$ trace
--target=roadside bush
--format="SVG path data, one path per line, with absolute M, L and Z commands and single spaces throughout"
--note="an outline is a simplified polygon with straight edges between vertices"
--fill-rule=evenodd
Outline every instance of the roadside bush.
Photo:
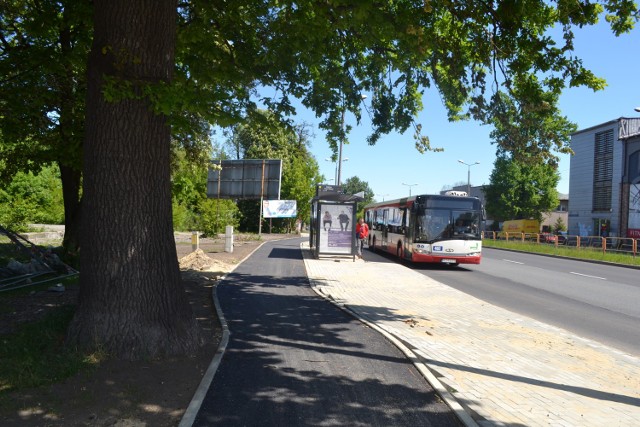
M 26 231 L 28 223 L 62 224 L 64 220 L 64 209 L 60 176 L 57 166 L 43 167 L 38 174 L 18 172 L 11 181 L 0 193 L 0 223 L 14 231 Z
M 223 233 L 228 225 L 233 226 L 236 231 L 240 222 L 241 214 L 238 208 L 234 202 L 230 200 L 212 199 L 207 199 L 201 203 L 201 213 L 198 219 L 196 229 L 203 232 L 205 235 L 212 236 L 218 233 Z

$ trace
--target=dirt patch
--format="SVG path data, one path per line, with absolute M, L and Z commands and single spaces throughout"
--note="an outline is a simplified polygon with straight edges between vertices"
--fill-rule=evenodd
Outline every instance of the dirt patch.
M 216 351 L 221 334 L 212 299 L 212 291 L 219 279 L 228 272 L 266 240 L 273 240 L 296 236 L 265 235 L 259 240 L 251 236 L 235 236 L 233 252 L 224 252 L 224 238 L 200 239 L 198 249 L 194 252 L 189 236 L 176 235 L 176 246 L 181 267 L 184 286 L 196 317 L 205 332 L 206 342 L 199 352 L 189 357 L 139 362 L 129 362 L 113 360 L 103 363 L 95 370 L 77 375 L 62 382 L 33 390 L 11 393 L 0 408 L 0 424 L 5 427 L 15 426 L 26 427 L 30 426 L 153 427 L 175 426 L 179 423 Z M 1 301 L 4 308 L 0 314 L 1 334 L 10 332 L 20 323 L 38 318 L 54 307 L 76 303 L 77 289 L 67 289 L 63 292 L 45 291 Z

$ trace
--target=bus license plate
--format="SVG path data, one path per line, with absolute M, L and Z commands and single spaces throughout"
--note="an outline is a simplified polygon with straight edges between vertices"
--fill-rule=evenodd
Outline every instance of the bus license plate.
M 452 259 L 443 259 L 442 258 L 441 263 L 451 264 L 455 264 L 456 262 L 456 260 Z

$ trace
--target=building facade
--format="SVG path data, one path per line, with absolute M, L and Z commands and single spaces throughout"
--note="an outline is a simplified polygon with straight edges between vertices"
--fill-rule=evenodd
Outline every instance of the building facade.
M 556 224 L 563 223 L 564 227 L 568 227 L 568 217 L 569 195 L 560 193 L 558 195 L 559 203 L 554 211 L 546 212 L 542 214 L 543 220 L 541 224 L 541 231 L 546 232 L 556 232 Z
M 569 199 L 568 234 L 584 236 L 623 237 L 640 237 L 640 118 L 620 118 L 576 132 L 571 137 L 571 147 L 574 153 L 570 161 Z

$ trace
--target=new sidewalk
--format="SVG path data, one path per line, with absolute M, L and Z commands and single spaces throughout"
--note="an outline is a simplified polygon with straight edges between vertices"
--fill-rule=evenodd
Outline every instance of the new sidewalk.
M 314 290 L 400 341 L 423 363 L 479 426 L 640 426 L 640 359 L 556 328 L 492 305 L 449 287 L 399 264 L 355 261 L 350 258 L 312 258 L 307 242 L 302 247 L 308 276 Z

